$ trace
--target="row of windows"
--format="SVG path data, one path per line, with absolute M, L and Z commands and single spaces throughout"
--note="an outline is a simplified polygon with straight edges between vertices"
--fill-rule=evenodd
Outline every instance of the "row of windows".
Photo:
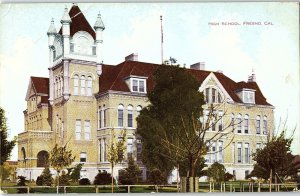
M 54 98 L 58 98 L 58 97 L 62 96 L 63 92 L 63 77 L 61 76 L 59 76 L 55 78 L 54 85 Z
M 76 129 L 75 127 L 75 139 L 78 140 L 91 140 L 91 127 L 90 120 L 88 120 L 82 121 L 81 119 L 77 119 L 75 125 Z M 82 135 L 82 131 L 83 133 L 83 138 Z M 82 129 L 83 126 L 83 131 Z
M 75 95 L 79 95 L 79 93 L 83 96 L 92 96 L 92 78 L 93 77 L 89 76 L 87 78 L 83 75 L 80 76 L 80 81 L 78 75 L 74 75 L 73 84 L 74 84 L 73 89 L 73 94 Z M 79 91 L 80 88 L 80 93 Z
M 208 112 L 206 109 L 205 114 L 204 120 L 205 124 L 204 123 L 205 127 L 206 130 L 217 131 L 215 130 L 222 131 L 223 129 L 223 111 L 217 111 L 219 112 L 214 111 L 213 114 L 209 114 L 209 110 Z
M 119 104 L 118 107 L 118 127 L 124 127 L 124 108 L 123 104 Z M 128 105 L 127 108 L 127 127 L 133 127 L 133 107 L 132 105 Z M 141 106 L 137 106 L 136 110 L 138 114 L 137 115 L 138 117 L 140 110 L 141 112 L 142 107 Z
M 246 134 L 250 133 L 249 132 L 249 115 L 246 114 L 244 117 L 244 119 L 242 119 L 242 115 L 240 114 L 237 115 L 237 122 L 235 122 L 235 118 L 234 114 L 232 114 L 231 121 L 232 128 L 235 129 L 235 124 L 237 127 L 236 129 L 237 133 L 242 133 L 242 127 L 244 132 Z M 255 120 L 255 124 L 256 134 L 261 134 L 261 117 L 262 116 L 258 115 Z M 267 134 L 268 129 L 267 116 L 264 116 L 263 119 L 263 129 L 262 133 L 265 134 Z
M 107 145 L 106 138 L 101 138 L 99 141 L 99 156 L 100 162 L 107 162 Z M 133 156 L 134 150 L 134 139 L 132 138 L 127 138 L 127 145 L 126 150 L 127 156 L 127 160 L 131 157 Z M 136 155 L 137 161 L 141 161 L 141 154 L 142 146 L 141 139 L 136 139 Z M 80 162 L 87 162 L 87 153 L 85 152 L 81 152 L 80 155 Z
M 221 103 L 223 101 L 221 93 L 216 89 L 214 88 L 206 88 L 204 92 L 206 103 Z
M 25 125 L 25 129 L 28 130 L 35 130 L 42 129 L 42 117 L 41 115 L 37 115 L 37 116 L 30 117 L 27 121 L 26 119 Z
M 206 144 L 208 145 L 208 151 L 205 157 L 206 164 L 207 163 L 212 163 L 216 162 L 223 163 L 224 161 L 224 152 L 223 141 L 214 141 L 210 144 Z

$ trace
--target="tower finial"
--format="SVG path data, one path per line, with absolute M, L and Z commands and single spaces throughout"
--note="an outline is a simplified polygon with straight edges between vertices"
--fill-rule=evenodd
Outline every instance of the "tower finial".
M 47 30 L 47 35 L 56 34 L 57 33 L 54 23 L 54 18 L 52 18 L 50 24 L 48 31 Z
M 96 22 L 95 23 L 94 28 L 95 30 L 99 29 L 103 31 L 105 28 L 105 27 L 101 18 L 101 16 L 100 11 L 99 11 Z
M 61 20 L 61 23 L 70 23 L 71 21 L 71 19 L 69 15 L 67 6 L 65 6 L 64 13 L 64 14 Z

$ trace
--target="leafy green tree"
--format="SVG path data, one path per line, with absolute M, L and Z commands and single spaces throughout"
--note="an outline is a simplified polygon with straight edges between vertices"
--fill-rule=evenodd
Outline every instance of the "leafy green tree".
M 83 178 L 79 180 L 79 185 L 90 185 L 91 184 L 89 179 L 87 178 Z
M 121 135 L 120 133 L 121 137 L 117 138 L 116 137 L 114 130 L 113 128 L 111 131 L 111 137 L 109 142 L 107 146 L 107 160 L 110 162 L 111 166 L 111 176 L 112 194 L 114 191 L 114 180 L 113 173 L 115 165 L 122 162 L 124 158 L 125 144 L 126 136 L 126 132 L 124 131 L 122 131 Z
M 71 150 L 67 150 L 67 146 L 66 145 L 64 146 L 58 147 L 58 144 L 55 144 L 54 148 L 51 150 L 49 160 L 51 166 L 57 171 L 56 184 L 59 185 L 59 174 L 63 169 L 72 164 L 72 163 L 75 159 L 75 156 L 72 155 L 72 151 Z
M 106 173 L 108 172 L 104 170 L 103 171 L 99 170 L 98 174 L 95 177 L 94 181 L 94 185 L 107 185 L 111 184 L 111 179 L 113 178 L 114 183 L 115 181 L 115 180 L 110 173 Z
M 137 164 L 136 165 L 132 157 L 129 157 L 128 163 L 128 167 L 122 170 L 120 170 L 119 177 L 119 182 L 124 185 L 127 185 L 136 184 L 140 182 L 141 182 L 141 176 L 142 172 Z
M 162 65 L 157 67 L 154 73 L 154 80 L 155 86 L 153 90 L 148 93 L 149 105 L 143 109 L 137 119 L 137 132 L 143 139 L 142 159 L 144 164 L 149 168 L 156 168 L 164 172 L 171 172 L 174 167 L 178 169 L 180 174 L 195 178 L 205 165 L 203 158 L 207 151 L 207 146 L 212 140 L 216 140 L 225 135 L 232 133 L 232 129 L 225 131 L 228 127 L 222 127 L 222 130 L 218 131 L 210 138 L 206 137 L 207 130 L 212 126 L 219 122 L 221 118 L 215 114 L 216 107 L 213 105 L 206 107 L 208 113 L 204 123 L 203 109 L 205 104 L 203 93 L 199 91 L 200 84 L 194 76 L 189 73 L 186 69 L 175 66 Z
M 208 172 L 208 177 L 209 177 L 215 181 L 219 183 L 225 180 L 225 176 L 226 170 L 223 164 L 221 164 L 217 162 L 213 163 L 208 169 L 207 174 Z
M 4 168 L 4 162 L 8 160 L 11 154 L 11 152 L 14 147 L 16 143 L 16 139 L 15 137 L 12 141 L 8 141 L 7 138 L 7 131 L 8 129 L 7 124 L 7 120 L 5 116 L 5 112 L 3 108 L 1 106 L 0 109 L 0 127 L 1 151 L 1 160 L 0 175 L 0 185 L 2 182 L 3 177 L 2 175 L 6 172 L 1 170 Z
M 78 181 L 80 178 L 80 172 L 84 164 L 82 163 L 78 163 L 80 164 L 76 164 L 73 168 L 70 168 L 71 171 L 69 172 L 70 174 L 70 179 L 74 182 Z
M 51 186 L 53 182 L 52 174 L 51 173 L 49 167 L 45 167 L 41 175 L 37 177 L 36 184 L 40 186 L 43 185 L 47 186 Z
M 253 176 L 267 180 L 267 179 L 271 179 L 271 181 L 277 177 L 279 177 L 281 181 L 297 173 L 297 169 L 296 169 L 294 160 L 295 156 L 291 152 L 291 148 L 292 138 L 285 138 L 285 130 L 277 137 L 272 137 L 262 149 L 257 149 L 256 153 L 253 154 L 253 160 L 256 161 L 253 171 L 250 174 L 250 176 Z

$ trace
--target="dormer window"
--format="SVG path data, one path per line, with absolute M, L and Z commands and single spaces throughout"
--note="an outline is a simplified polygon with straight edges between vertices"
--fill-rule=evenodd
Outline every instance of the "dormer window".
M 255 104 L 255 90 L 251 89 L 246 89 L 244 88 L 242 89 L 238 91 L 237 90 L 237 94 L 239 97 L 243 102 L 244 103 L 251 104 Z
M 134 92 L 142 93 L 146 93 L 146 79 L 135 78 L 131 78 L 131 91 Z

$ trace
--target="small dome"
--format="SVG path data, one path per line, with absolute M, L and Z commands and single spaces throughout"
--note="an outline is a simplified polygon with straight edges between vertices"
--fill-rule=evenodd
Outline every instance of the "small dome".
M 94 27 L 95 30 L 99 29 L 104 30 L 105 28 L 104 24 L 103 23 L 101 18 L 101 14 L 99 13 L 97 18 L 97 22 L 96 20 Z
M 52 18 L 49 28 L 47 32 L 48 35 L 52 34 L 56 34 L 57 33 L 54 23 L 54 19 Z
M 67 7 L 66 6 L 64 14 L 61 20 L 61 23 L 65 22 L 70 23 L 71 21 L 71 19 L 69 15 Z

